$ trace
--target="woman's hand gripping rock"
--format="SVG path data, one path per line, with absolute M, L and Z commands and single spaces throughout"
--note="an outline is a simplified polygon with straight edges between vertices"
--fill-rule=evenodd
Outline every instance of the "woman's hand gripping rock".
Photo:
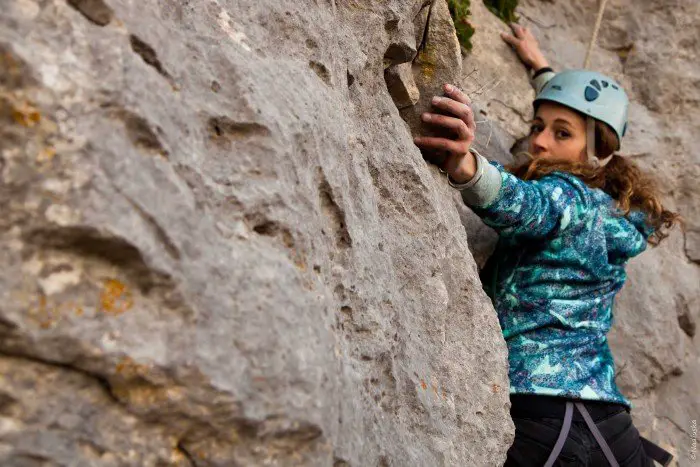
M 476 162 L 474 157 L 469 151 L 470 146 L 474 140 L 476 129 L 474 117 L 469 98 L 460 89 L 446 83 L 443 87 L 446 96 L 435 96 L 432 100 L 433 106 L 453 116 L 425 112 L 422 116 L 422 120 L 427 123 L 448 129 L 454 134 L 454 138 L 429 137 L 423 136 L 414 138 L 414 143 L 423 148 L 443 151 L 448 154 L 442 167 L 456 183 L 463 183 L 471 179 L 476 171 Z

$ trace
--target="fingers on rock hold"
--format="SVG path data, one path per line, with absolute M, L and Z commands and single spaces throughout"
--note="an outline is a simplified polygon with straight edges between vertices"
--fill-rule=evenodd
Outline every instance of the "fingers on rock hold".
M 509 44 L 513 46 L 516 46 L 520 41 L 521 40 L 514 36 L 504 32 L 501 35 L 502 39 Z
M 468 96 L 459 87 L 447 84 L 444 87 L 447 94 L 453 99 L 466 105 L 470 105 L 470 100 Z
M 440 126 L 451 130 L 456 133 L 461 141 L 467 141 L 473 137 L 472 132 L 468 124 L 468 122 L 463 119 L 452 117 L 436 114 L 423 114 L 423 120 L 432 124 Z
M 471 114 L 471 109 L 468 104 L 448 97 L 446 98 L 436 96 L 431 100 L 434 106 L 447 111 L 456 116 L 460 118 L 468 118 Z

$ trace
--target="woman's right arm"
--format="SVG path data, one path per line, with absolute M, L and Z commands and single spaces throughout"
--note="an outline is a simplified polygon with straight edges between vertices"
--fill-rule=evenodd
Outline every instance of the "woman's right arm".
M 555 74 L 543 54 L 535 37 L 529 29 L 514 23 L 510 24 L 513 34 L 501 33 L 502 39 L 513 47 L 521 61 L 534 72 L 531 83 L 538 94 L 544 86 Z
M 520 236 L 534 238 L 546 236 L 555 228 L 577 196 L 575 187 L 557 177 L 549 177 L 548 181 L 524 181 L 507 172 L 498 163 L 490 163 L 476 151 L 470 148 L 474 139 L 475 123 L 468 97 L 456 87 L 445 84 L 446 97 L 436 97 L 432 105 L 455 116 L 427 113 L 423 115 L 424 121 L 454 131 L 454 137 L 416 137 L 415 141 L 421 148 L 445 150 L 448 154 L 442 169 L 447 172 L 450 185 L 461 191 L 463 200 L 489 225 L 499 232 L 500 236 Z
M 513 35 L 506 33 L 501 33 L 502 39 L 513 47 L 521 61 L 527 66 L 536 72 L 542 68 L 550 67 L 540 48 L 536 38 L 529 29 L 511 22 L 510 26 L 513 31 Z

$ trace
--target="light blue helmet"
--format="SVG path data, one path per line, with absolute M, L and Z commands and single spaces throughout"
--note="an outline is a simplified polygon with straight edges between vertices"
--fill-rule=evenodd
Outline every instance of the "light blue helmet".
M 551 101 L 561 104 L 609 125 L 615 131 L 619 144 L 626 132 L 629 100 L 627 95 L 620 85 L 614 80 L 600 73 L 587 70 L 567 70 L 558 73 L 546 83 L 536 97 L 533 103 L 536 107 L 540 101 Z

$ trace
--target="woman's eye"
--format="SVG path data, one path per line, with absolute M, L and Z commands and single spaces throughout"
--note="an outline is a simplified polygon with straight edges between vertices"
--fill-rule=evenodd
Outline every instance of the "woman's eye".
M 571 136 L 569 132 L 560 130 L 561 131 L 557 131 L 556 134 L 557 138 L 564 139 L 565 139 Z
M 544 128 L 540 125 L 532 125 L 530 131 L 531 129 L 531 133 L 537 133 L 542 131 L 543 129 Z

